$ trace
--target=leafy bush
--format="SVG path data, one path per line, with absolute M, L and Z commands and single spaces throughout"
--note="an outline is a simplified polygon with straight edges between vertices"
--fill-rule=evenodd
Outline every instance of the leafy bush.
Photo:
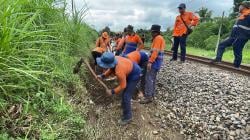
M 208 50 L 215 50 L 217 43 L 218 37 L 215 35 L 211 36 L 209 38 L 204 41 L 204 42 L 206 45 L 205 49 Z
M 220 27 L 221 19 L 217 18 L 214 18 L 212 22 L 204 22 L 200 24 L 195 28 L 193 33 L 189 36 L 188 45 L 189 45 L 196 48 L 209 49 L 214 49 L 214 47 L 212 47 L 216 37 L 214 36 L 218 36 L 219 29 Z M 232 28 L 234 21 L 227 18 L 226 17 L 223 21 L 221 33 L 221 39 L 228 37 Z M 208 42 L 211 41 L 213 42 Z
M 196 27 L 193 33 L 189 36 L 188 41 L 189 45 L 190 45 L 197 48 L 206 48 L 206 44 L 205 44 L 204 40 L 208 39 L 211 35 L 214 35 L 212 25 L 214 24 L 211 22 L 205 22 L 207 23 L 203 23 Z
M 88 51 L 89 44 L 93 41 L 96 36 L 96 32 L 87 25 L 82 22 L 81 15 L 76 15 L 71 21 L 65 13 L 65 1 L 43 0 L 0 0 L 0 114 L 1 118 L 0 125 L 0 138 L 6 138 L 53 139 L 59 139 L 76 138 L 84 134 L 80 130 L 83 128 L 85 123 L 81 113 L 76 111 L 66 100 L 64 96 L 68 88 L 72 85 L 81 86 L 81 82 L 79 78 L 72 73 L 72 68 L 79 56 L 86 56 Z M 64 5 L 64 7 L 55 7 L 54 4 Z

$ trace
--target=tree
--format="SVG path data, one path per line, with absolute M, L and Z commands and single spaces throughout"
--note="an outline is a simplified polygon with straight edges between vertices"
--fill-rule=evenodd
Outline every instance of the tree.
M 212 15 L 212 11 L 210 10 L 208 10 L 208 8 L 203 7 L 197 11 L 196 10 L 197 15 L 198 13 L 200 17 L 200 22 L 204 22 L 211 21 L 212 17 L 211 19 Z
M 240 3 L 244 1 L 245 0 L 234 0 L 233 14 L 232 12 L 230 15 L 231 18 L 235 18 L 238 14 Z
M 234 0 L 234 13 L 237 13 L 239 10 L 240 3 L 241 3 L 245 0 Z
M 164 34 L 167 36 L 172 36 L 173 29 L 170 27 L 169 26 Z
M 204 41 L 208 38 L 213 35 L 215 35 L 217 34 L 213 33 L 212 25 L 213 27 L 214 23 L 210 22 L 205 22 L 200 24 L 194 29 L 194 30 L 192 34 L 189 36 L 188 43 L 191 46 L 197 48 L 204 48 L 202 49 L 206 48 L 206 45 Z
M 100 36 L 103 32 L 107 32 L 111 38 L 112 37 L 113 37 L 117 34 L 115 32 L 111 31 L 111 29 L 107 26 L 99 32 Z
M 138 29 L 136 32 L 140 37 L 144 36 L 145 38 L 145 42 L 150 42 L 151 40 L 152 39 L 150 30 L 144 29 Z

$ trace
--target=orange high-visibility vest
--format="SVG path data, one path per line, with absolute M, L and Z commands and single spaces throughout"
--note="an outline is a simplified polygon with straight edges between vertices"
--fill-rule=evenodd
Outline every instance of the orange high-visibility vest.
M 185 12 L 184 14 L 180 15 L 177 16 L 176 19 L 173 32 L 173 36 L 176 37 L 185 35 L 187 33 L 187 29 L 184 23 L 185 22 L 189 27 L 189 25 L 196 26 L 199 22 L 199 17 L 198 17 L 191 12 Z M 184 22 L 182 21 L 183 18 Z M 182 19 L 181 18 L 182 16 Z
M 99 52 L 102 53 L 106 51 L 107 50 L 107 46 L 109 46 L 109 41 L 110 39 L 109 38 L 105 39 L 102 38 L 104 37 L 99 37 L 96 42 L 96 47 L 93 51 Z

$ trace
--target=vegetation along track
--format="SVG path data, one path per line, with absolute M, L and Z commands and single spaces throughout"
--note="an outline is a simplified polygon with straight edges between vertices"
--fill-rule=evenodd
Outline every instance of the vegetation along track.
M 197 62 L 208 65 L 214 67 L 220 68 L 221 69 L 230 71 L 244 75 L 249 76 L 250 76 L 250 66 L 242 65 L 241 65 L 240 69 L 235 68 L 232 64 L 233 63 L 223 61 L 220 63 L 211 63 L 211 62 L 213 59 L 203 57 L 199 56 L 197 56 L 188 54 L 187 53 L 186 58 L 189 60 Z M 170 55 L 172 55 L 172 52 L 170 51 L 165 51 L 165 54 Z

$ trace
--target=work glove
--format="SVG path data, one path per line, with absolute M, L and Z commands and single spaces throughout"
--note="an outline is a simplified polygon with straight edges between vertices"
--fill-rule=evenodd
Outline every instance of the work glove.
M 98 75 L 97 75 L 96 79 L 104 80 L 102 79 L 104 79 L 104 75 L 102 74 Z

